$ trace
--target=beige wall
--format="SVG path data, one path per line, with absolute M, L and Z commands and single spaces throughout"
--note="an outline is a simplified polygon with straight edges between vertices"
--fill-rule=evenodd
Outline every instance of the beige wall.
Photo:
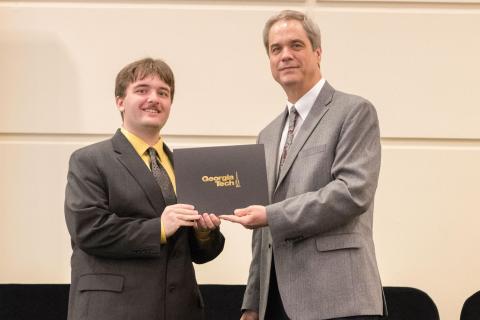
M 121 123 L 113 102 L 113 83 L 115 75 L 124 64 L 144 56 L 163 57 L 174 69 L 177 79 L 177 89 L 172 117 L 163 133 L 171 147 L 202 146 L 253 143 L 257 132 L 281 111 L 285 99 L 281 88 L 272 81 L 260 36 L 263 23 L 272 13 L 285 8 L 308 9 L 323 30 L 323 68 L 325 77 L 337 88 L 367 97 L 377 106 L 382 128 L 383 161 L 375 213 L 375 236 L 379 264 L 384 286 L 413 286 L 428 292 L 438 305 L 442 319 L 458 319 L 463 300 L 480 288 L 479 224 L 480 92 L 478 85 L 480 46 L 480 1 L 332 1 L 319 3 L 252 1 L 182 1 L 147 1 L 139 5 L 134 1 L 12 2 L 0 1 L 0 250 L 0 283 L 69 283 L 69 239 L 63 219 L 63 196 L 69 154 L 79 147 L 108 137 Z M 227 237 L 226 247 L 220 258 L 209 264 L 196 267 L 200 283 L 245 283 L 250 259 L 250 231 L 225 223 L 221 226 Z

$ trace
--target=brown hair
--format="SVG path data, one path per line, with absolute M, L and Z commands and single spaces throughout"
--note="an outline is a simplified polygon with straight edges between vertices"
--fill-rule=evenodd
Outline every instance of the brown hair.
M 117 75 L 115 85 L 115 97 L 125 97 L 126 91 L 128 85 L 138 80 L 144 79 L 149 76 L 156 76 L 166 83 L 170 88 L 171 101 L 173 101 L 175 86 L 174 74 L 171 69 L 163 60 L 149 58 L 145 58 L 131 63 L 124 67 Z
M 268 55 L 269 51 L 269 45 L 268 38 L 271 27 L 277 22 L 283 20 L 297 20 L 301 23 L 314 50 L 321 47 L 321 37 L 320 30 L 317 24 L 310 18 L 305 14 L 301 12 L 297 11 L 289 10 L 285 10 L 269 18 L 266 23 L 263 30 L 263 40 L 265 48 Z

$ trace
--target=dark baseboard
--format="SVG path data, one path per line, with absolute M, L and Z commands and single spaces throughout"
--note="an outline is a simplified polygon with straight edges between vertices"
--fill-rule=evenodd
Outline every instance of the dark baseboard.
M 0 284 L 0 320 L 66 320 L 69 290 L 69 284 Z M 387 320 L 439 320 L 438 311 L 432 299 L 424 292 L 415 288 L 401 287 L 384 287 L 389 314 Z M 214 285 L 202 284 L 200 288 L 205 304 L 206 315 L 208 320 L 239 320 L 242 300 L 245 289 L 245 285 Z

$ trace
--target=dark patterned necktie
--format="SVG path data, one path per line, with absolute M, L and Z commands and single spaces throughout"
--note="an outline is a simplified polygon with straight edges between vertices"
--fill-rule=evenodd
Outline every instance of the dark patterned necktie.
M 147 149 L 150 157 L 151 170 L 156 181 L 160 187 L 162 192 L 163 197 L 167 206 L 169 205 L 176 204 L 177 200 L 175 192 L 172 184 L 168 174 L 165 169 L 157 160 L 157 151 L 151 147 Z
M 288 153 L 288 151 L 292 143 L 294 137 L 294 133 L 296 121 L 298 116 L 298 112 L 293 105 L 292 107 L 289 114 L 288 121 L 289 126 L 288 127 L 288 131 L 287 136 L 281 156 L 279 165 L 279 169 L 278 172 L 280 172 Z

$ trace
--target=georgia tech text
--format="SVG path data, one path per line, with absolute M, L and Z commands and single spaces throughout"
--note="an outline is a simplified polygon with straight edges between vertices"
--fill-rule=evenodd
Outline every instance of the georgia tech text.
M 235 172 L 235 175 L 231 174 L 229 174 L 221 176 L 203 176 L 201 180 L 205 183 L 210 182 L 214 182 L 217 188 L 218 187 L 235 187 L 239 188 L 241 187 L 239 178 L 238 177 L 238 172 Z

